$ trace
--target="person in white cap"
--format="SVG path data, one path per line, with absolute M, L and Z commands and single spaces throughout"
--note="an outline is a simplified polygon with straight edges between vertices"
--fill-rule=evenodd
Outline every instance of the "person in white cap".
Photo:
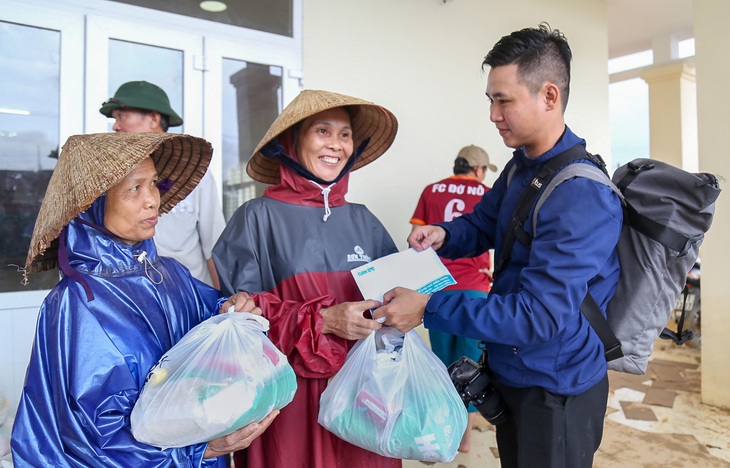
M 464 214 L 472 212 L 475 206 L 489 189 L 483 182 L 488 171 L 497 172 L 497 167 L 491 163 L 488 154 L 483 148 L 474 145 L 470 145 L 461 149 L 454 161 L 453 176 L 428 185 L 423 191 L 410 221 L 414 229 L 418 226 L 429 225 L 452 220 Z M 448 286 L 444 291 L 459 291 L 471 297 L 486 297 L 491 287 L 491 259 L 488 251 L 478 257 L 455 259 L 457 260 L 441 259 L 458 284 Z M 428 328 L 431 347 L 433 351 L 447 367 L 465 355 L 477 362 L 481 354 L 481 350 L 478 346 L 479 340 L 451 334 Z M 477 409 L 472 405 L 468 405 L 469 414 L 467 427 L 458 450 L 465 453 L 470 451 L 471 432 Z

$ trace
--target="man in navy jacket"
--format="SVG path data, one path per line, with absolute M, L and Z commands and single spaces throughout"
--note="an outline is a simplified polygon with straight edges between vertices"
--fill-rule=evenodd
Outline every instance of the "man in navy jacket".
M 608 393 L 607 367 L 602 343 L 578 308 L 589 290 L 605 315 L 606 306 L 615 291 L 620 270 L 616 249 L 623 218 L 620 200 L 606 185 L 584 178 L 573 178 L 559 185 L 540 208 L 534 239 L 529 247 L 515 241 L 510 260 L 496 278 L 488 298 L 471 298 L 465 295 L 437 293 L 429 296 L 399 287 L 385 294 L 384 304 L 373 317 L 386 317 L 386 324 L 405 332 L 423 322 L 426 327 L 484 341 L 492 379 L 508 411 L 507 421 L 497 426 L 497 439 L 502 467 L 590 467 L 601 440 Z M 415 228 L 407 240 L 418 251 L 432 246 L 440 256 L 451 259 L 478 255 L 492 247 L 498 259 L 519 197 L 545 163 L 576 145 L 586 144 L 565 125 L 564 112 L 569 93 L 571 50 L 563 34 L 543 23 L 537 28 L 522 29 L 502 38 L 487 55 L 482 66 L 490 68 L 486 93 L 490 103 L 490 115 L 506 145 L 515 149 L 512 160 L 473 211 L 450 222 Z M 528 234 L 533 232 L 531 212 L 523 228 Z

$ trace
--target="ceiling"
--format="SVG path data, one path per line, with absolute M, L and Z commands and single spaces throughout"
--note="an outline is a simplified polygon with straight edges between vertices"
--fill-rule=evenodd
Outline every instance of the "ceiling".
M 679 40 L 693 38 L 693 0 L 606 0 L 608 9 L 609 59 L 652 48 L 652 38 L 666 36 L 672 34 Z

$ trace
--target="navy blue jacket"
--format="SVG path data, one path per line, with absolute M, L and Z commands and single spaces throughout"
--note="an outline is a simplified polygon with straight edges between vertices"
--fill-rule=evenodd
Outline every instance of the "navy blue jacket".
M 522 388 L 536 386 L 561 395 L 578 395 L 596 384 L 606 375 L 607 367 L 602 343 L 578 308 L 589 290 L 605 315 L 607 302 L 615 292 L 619 274 L 619 265 L 616 249 L 623 218 L 620 200 L 606 185 L 583 178 L 574 178 L 559 185 L 543 204 L 538 214 L 536 235 L 530 249 L 515 241 L 510 262 L 501 273 L 486 299 L 437 293 L 428 301 L 424 322 L 426 327 L 485 341 L 491 368 L 502 384 Z M 477 255 L 491 248 L 495 248 L 495 258 L 499 258 L 505 233 L 521 193 L 545 162 L 577 144 L 586 145 L 567 128 L 561 140 L 549 151 L 535 159 L 527 158 L 522 149 L 514 152 L 513 159 L 516 169 L 508 186 L 506 168 L 472 213 L 440 225 L 447 230 L 447 242 L 437 253 L 450 259 Z M 525 223 L 525 231 L 532 234 L 532 212 Z

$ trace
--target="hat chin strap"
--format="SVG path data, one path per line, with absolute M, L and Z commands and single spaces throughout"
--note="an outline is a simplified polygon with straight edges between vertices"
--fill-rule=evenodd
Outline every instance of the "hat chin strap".
M 320 185 L 328 185 L 337 183 L 340 179 L 346 175 L 359 160 L 362 154 L 369 144 L 370 138 L 366 138 L 356 149 L 348 160 L 345 166 L 334 181 L 325 181 L 317 177 L 286 153 L 284 146 L 279 143 L 275 138 L 261 148 L 260 153 L 266 157 L 275 158 L 288 167 L 297 174 L 310 181 L 315 182 Z

